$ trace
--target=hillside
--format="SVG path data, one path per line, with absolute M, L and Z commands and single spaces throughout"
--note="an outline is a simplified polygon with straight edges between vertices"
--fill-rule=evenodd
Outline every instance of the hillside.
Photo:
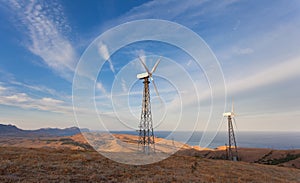
M 24 130 L 22 130 L 13 125 L 8 124 L 10 125 L 8 125 L 0 124 L 0 135 L 15 134 L 20 134 L 24 133 Z
M 86 151 L 65 149 L 43 148 L 0 147 L 0 182 L 94 182 L 280 182 L 300 182 L 300 170 L 296 169 L 264 165 L 242 162 L 234 162 L 219 160 L 213 160 L 197 157 L 178 155 L 174 155 L 160 162 L 148 165 L 140 166 L 136 166 L 121 164 L 110 160 L 91 150 Z
M 264 164 L 269 165 L 274 165 L 283 167 L 287 167 L 296 168 L 300 169 L 300 149 L 286 150 L 265 149 L 263 148 L 238 148 L 239 156 L 240 161 L 252 163 Z M 201 150 L 200 151 L 195 149 L 191 150 L 182 150 L 178 152 L 178 153 L 182 155 L 200 157 L 210 159 L 224 160 L 226 156 L 226 152 L 222 147 L 221 149 Z
M 0 182 L 62 182 L 161 182 L 296 182 L 300 182 L 299 156 L 300 150 L 280 150 L 266 149 L 244 148 L 239 150 L 242 161 L 236 162 L 221 160 L 225 153 L 224 149 L 211 149 L 199 150 L 200 148 L 190 146 L 176 142 L 158 138 L 154 140 L 161 144 L 157 146 L 158 156 L 161 150 L 166 152 L 173 146 L 182 146 L 181 150 L 164 160 L 152 164 L 137 166 L 118 163 L 107 158 L 95 151 L 87 142 L 85 137 L 100 143 L 97 150 L 103 153 L 114 153 L 118 155 L 126 153 L 126 157 L 122 156 L 118 157 L 132 160 L 138 158 L 131 147 L 136 146 L 137 136 L 117 134 L 113 135 L 116 139 L 106 133 L 101 136 L 97 136 L 87 133 L 84 138 L 83 134 L 78 134 L 71 136 L 58 137 L 50 136 L 32 136 L 20 137 L 4 136 L 0 137 Z M 130 145 L 123 148 L 122 143 L 126 143 Z
M 36 148 L 50 148 L 61 149 L 84 150 L 93 150 L 93 149 L 82 134 L 77 134 L 72 136 L 56 137 L 51 137 L 53 136 L 36 138 L 26 137 L 28 138 L 20 137 L 0 137 L 0 146 L 5 147 L 13 147 Z M 239 148 L 239 155 L 242 162 L 254 163 L 287 167 L 296 168 L 300 169 L 300 149 L 290 150 L 280 150 L 256 148 Z M 156 138 L 155 141 L 160 143 L 156 145 L 156 152 L 164 152 L 169 154 L 173 154 L 172 151 L 174 146 L 181 147 L 180 151 L 175 154 L 185 156 L 199 157 L 209 159 L 223 160 L 225 156 L 225 150 L 221 147 L 218 149 L 206 149 L 202 150 L 198 147 L 193 147 L 177 142 L 170 141 L 159 138 Z M 131 154 L 131 156 L 137 151 L 136 146 L 137 147 L 136 143 L 137 137 L 132 135 L 127 135 L 115 134 L 114 136 L 122 142 L 127 144 L 125 147 L 119 142 L 104 134 L 92 140 L 99 141 L 101 145 L 97 146 L 97 150 L 102 152 L 103 154 L 108 153 L 119 153 L 120 158 L 125 158 L 121 156 L 126 152 Z M 166 155 L 162 155 L 162 157 Z

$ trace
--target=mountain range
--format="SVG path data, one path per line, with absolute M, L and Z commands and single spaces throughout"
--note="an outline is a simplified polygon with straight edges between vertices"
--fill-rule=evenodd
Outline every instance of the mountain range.
M 14 125 L 8 124 L 10 125 L 0 124 L 0 136 L 11 136 L 15 137 L 34 136 L 69 136 L 78 134 L 82 132 L 87 132 L 90 130 L 83 128 L 85 129 L 80 129 L 77 127 L 73 127 L 61 129 L 57 128 L 43 128 L 35 130 L 24 130 L 19 128 Z

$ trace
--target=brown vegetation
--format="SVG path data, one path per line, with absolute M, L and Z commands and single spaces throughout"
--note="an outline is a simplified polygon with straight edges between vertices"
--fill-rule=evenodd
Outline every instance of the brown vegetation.
M 7 147 L 0 147 L 0 182 L 46 182 L 56 182 L 63 181 L 72 182 L 76 181 L 97 182 L 187 182 L 300 182 L 300 170 L 297 169 L 246 163 L 244 162 L 232 162 L 220 160 L 211 160 L 197 157 L 174 155 L 163 161 L 154 164 L 141 166 L 136 166 L 120 164 L 103 157 L 96 152 L 91 150 L 52 149 L 46 148 L 29 148 Z
M 224 155 L 224 149 L 218 149 L 214 150 L 208 149 L 200 151 L 198 147 L 192 147 L 185 145 L 181 151 L 162 161 L 148 165 L 137 166 L 121 164 L 108 159 L 98 153 L 89 145 L 81 134 L 69 137 L 33 138 L 0 138 L 0 182 L 58 182 L 62 181 L 67 182 L 151 182 L 300 182 L 300 176 L 299 161 L 299 150 L 283 150 L 261 149 L 245 148 L 239 149 L 240 155 L 243 162 L 233 162 L 220 160 Z M 114 135 L 120 140 L 127 143 L 136 143 L 136 136 L 124 135 Z M 279 167 L 281 166 L 295 167 L 293 168 Z M 168 142 L 164 143 L 169 146 Z

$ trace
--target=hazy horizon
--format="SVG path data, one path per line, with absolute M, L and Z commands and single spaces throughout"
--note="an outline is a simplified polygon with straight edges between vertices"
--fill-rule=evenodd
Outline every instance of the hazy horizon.
M 0 125 L 10 125 L 15 126 L 20 129 L 25 130 L 36 130 L 44 128 L 55 128 L 62 129 L 74 127 L 79 127 L 75 125 L 63 127 L 50 126 L 31 128 L 23 128 L 18 125 L 11 123 L 4 123 L 0 122 Z M 251 131 L 241 130 L 235 129 L 235 133 L 244 132 L 250 133 L 253 132 L 259 132 L 264 133 L 262 132 L 273 133 L 296 133 L 300 132 L 300 131 L 294 130 L 285 131 L 281 130 L 273 131 L 262 131 L 257 130 L 255 131 Z M 110 129 L 109 132 L 136 132 L 136 130 L 118 130 Z M 91 131 L 92 132 L 107 132 L 109 131 L 103 130 L 103 131 L 95 129 L 83 128 L 78 128 L 81 129 L 87 129 Z M 202 131 L 196 130 L 198 131 L 190 131 L 180 130 L 176 130 L 176 132 L 196 132 L 194 133 L 200 132 L 204 132 L 204 130 Z M 171 132 L 173 131 L 163 130 L 155 130 L 154 128 L 154 132 Z M 226 130 L 220 130 L 216 132 L 227 133 L 228 131 Z M 216 131 L 206 131 L 209 133 L 213 133 Z

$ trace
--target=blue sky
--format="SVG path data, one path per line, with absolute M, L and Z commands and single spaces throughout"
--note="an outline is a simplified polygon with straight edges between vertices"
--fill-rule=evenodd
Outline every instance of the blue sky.
M 299 50 L 300 40 L 300 2 L 296 0 L 286 1 L 281 0 L 269 1 L 239 1 L 235 0 L 227 1 L 136 1 L 132 0 L 106 1 L 53 1 L 49 2 L 37 1 L 20 2 L 11 0 L 0 2 L 0 36 L 1 40 L 0 49 L 0 122 L 15 124 L 22 128 L 28 129 L 44 127 L 66 127 L 75 125 L 72 104 L 72 82 L 76 66 L 81 56 L 94 39 L 109 29 L 129 21 L 145 19 L 160 19 L 172 21 L 187 27 L 201 36 L 217 57 L 223 72 L 227 91 L 227 100 L 234 98 L 238 129 L 242 131 L 277 131 L 299 131 L 300 127 L 300 54 Z M 118 82 L 123 92 L 128 90 L 128 86 L 122 84 L 122 79 L 114 76 L 129 68 L 137 67 L 134 74 L 144 71 L 142 67 L 135 62 L 129 63 L 139 56 L 154 55 L 163 55 L 167 64 L 167 58 L 174 60 L 185 68 L 193 76 L 202 73 L 201 69 L 191 69 L 186 66 L 194 63 L 190 57 L 176 48 L 171 46 L 153 42 L 142 42 L 124 47 L 117 53 L 111 56 L 110 62 L 106 62 L 96 84 L 96 96 L 98 110 L 103 114 L 109 116 L 105 120 L 111 123 L 111 98 L 105 97 L 112 91 L 113 81 Z M 198 130 L 203 130 L 202 121 L 206 121 L 208 109 L 206 92 L 209 88 L 204 77 L 195 77 L 195 81 L 201 107 Z M 130 101 L 133 125 L 139 114 L 141 83 L 136 82 L 130 91 Z M 166 81 L 161 78 L 156 78 L 162 96 L 168 107 L 174 103 L 177 95 L 174 88 Z M 153 111 L 154 119 L 159 118 L 161 111 L 154 108 L 158 101 L 151 87 L 153 96 Z M 152 67 L 156 57 L 146 59 L 147 66 Z M 161 130 L 169 129 L 170 121 L 161 126 Z M 192 105 L 184 106 L 192 111 L 199 108 Z M 166 68 L 163 63 L 159 68 L 161 72 Z M 174 76 L 171 80 L 181 81 Z M 102 51 L 110 52 L 104 46 Z M 226 125 L 222 125 L 220 129 L 225 129 Z M 119 109 L 126 110 L 126 106 Z M 115 125 L 111 129 L 118 129 Z

